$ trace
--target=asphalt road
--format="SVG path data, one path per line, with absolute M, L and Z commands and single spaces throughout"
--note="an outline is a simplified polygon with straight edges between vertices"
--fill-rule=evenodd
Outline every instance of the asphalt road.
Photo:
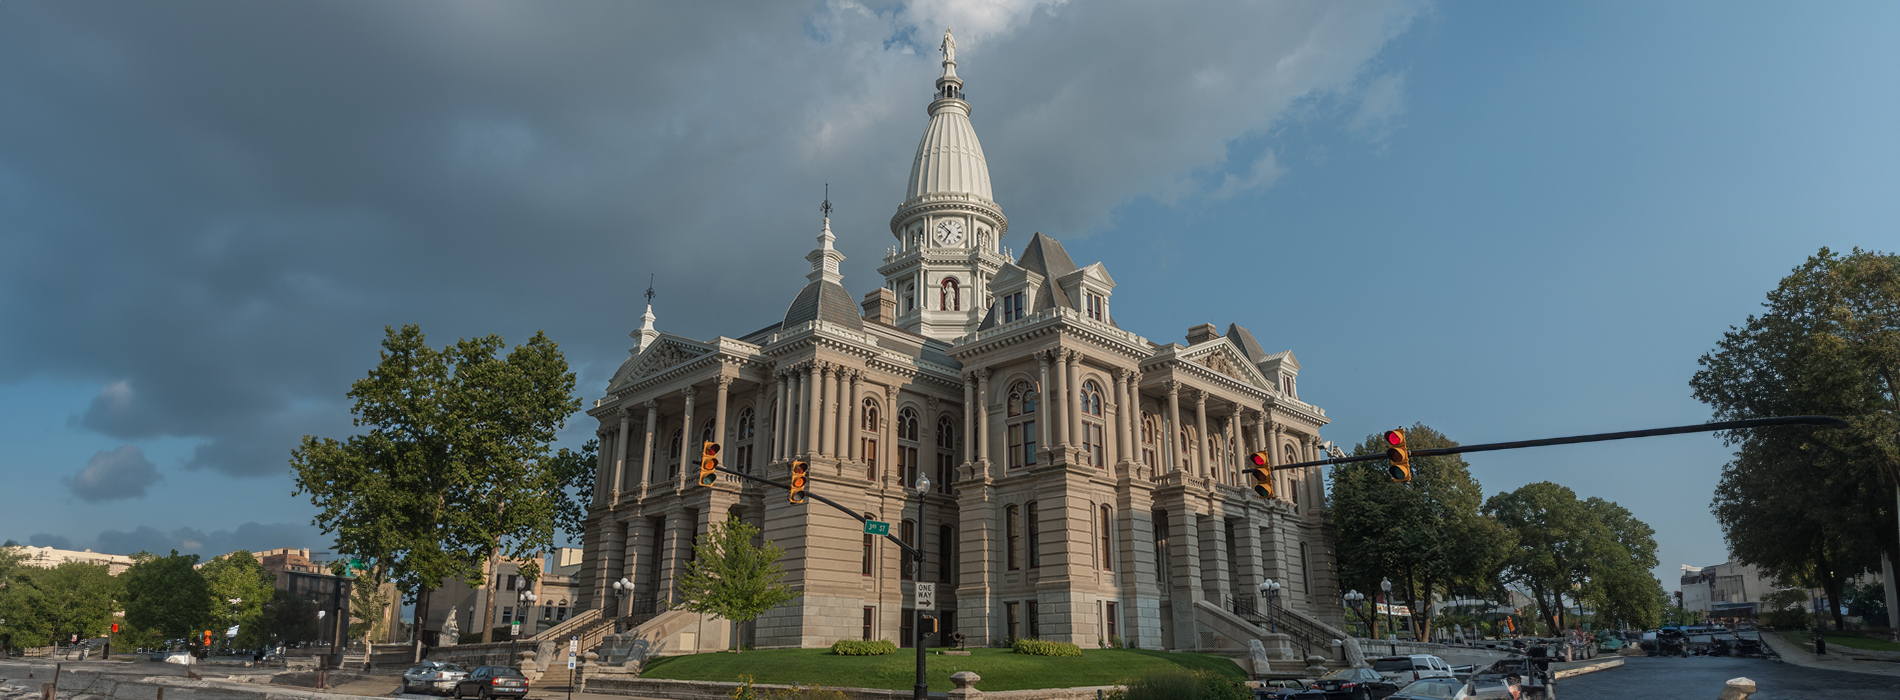
M 1900 697 L 1900 677 L 1815 669 L 1764 659 L 1692 656 L 1688 658 L 1672 657 L 1628 657 L 1623 666 L 1558 681 L 1556 695 L 1562 700 L 1585 700 L 1599 698 L 1642 698 L 1646 700 L 1711 700 L 1719 695 L 1728 679 L 1743 676 L 1755 681 L 1759 690 L 1750 700 L 1893 700 Z

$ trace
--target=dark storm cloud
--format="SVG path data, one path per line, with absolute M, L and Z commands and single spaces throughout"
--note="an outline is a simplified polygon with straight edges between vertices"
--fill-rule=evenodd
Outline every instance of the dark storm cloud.
M 28 538 L 28 544 L 37 547 L 50 547 L 58 549 L 74 549 L 75 547 L 71 540 L 63 536 L 42 533 L 33 535 Z
M 1273 161 L 1227 162 L 1230 143 L 1270 130 L 1296 102 L 1362 90 L 1377 52 L 1412 20 L 1414 8 L 1361 3 L 1247 3 L 1192 11 L 1134 0 L 1097 3 L 511 3 L 0 3 L 0 382 L 44 373 L 96 382 L 105 389 L 74 423 L 122 441 L 171 435 L 200 441 L 185 466 L 242 475 L 280 474 L 299 435 L 350 432 L 344 391 L 372 365 L 384 326 L 419 322 L 434 344 L 496 331 L 517 342 L 542 329 L 562 344 L 590 396 L 622 358 L 649 272 L 659 272 L 661 328 L 696 337 L 746 332 L 778 318 L 801 283 L 817 226 L 817 203 L 829 181 L 849 290 L 868 292 L 924 121 L 942 26 L 958 28 L 959 57 L 994 180 L 1017 246 L 1035 229 L 1075 237 L 1103 224 L 1115 204 L 1137 197 L 1191 198 Z
M 130 531 L 107 530 L 100 533 L 93 549 L 104 553 L 128 555 L 143 551 L 161 554 L 176 550 L 183 554 L 195 554 L 210 557 L 241 549 L 252 551 L 280 548 L 299 548 L 326 549 L 328 542 L 312 525 L 292 523 L 261 524 L 249 521 L 233 530 L 216 530 L 208 533 L 192 528 L 180 528 L 168 533 L 145 525 Z
M 86 502 L 101 502 L 145 497 L 148 488 L 159 481 L 161 477 L 156 468 L 136 445 L 126 445 L 114 450 L 97 452 L 83 469 L 73 476 L 63 478 L 62 483 L 77 497 Z

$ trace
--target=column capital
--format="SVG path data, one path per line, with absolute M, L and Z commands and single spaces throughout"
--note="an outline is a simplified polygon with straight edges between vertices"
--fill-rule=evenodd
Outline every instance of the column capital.
M 718 389 L 727 389 L 733 382 L 735 378 L 721 374 L 720 376 L 715 377 L 715 384 Z
M 888 402 L 894 402 L 896 390 L 894 385 L 887 384 L 883 385 L 884 393 Z
M 690 385 L 682 389 L 682 394 L 689 403 L 694 400 L 696 393 L 696 388 Z
M 650 411 L 659 409 L 660 401 L 657 399 L 651 399 L 645 402 L 645 407 Z
M 1209 396 L 1208 392 L 1204 390 L 1196 390 L 1196 403 L 1198 407 L 1205 407 Z
M 1178 381 L 1168 381 L 1163 385 L 1166 387 L 1167 393 L 1171 398 L 1177 397 L 1183 387 L 1182 383 Z

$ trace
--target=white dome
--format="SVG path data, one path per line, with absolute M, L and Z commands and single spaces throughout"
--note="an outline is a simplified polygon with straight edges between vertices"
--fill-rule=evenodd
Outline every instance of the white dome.
M 968 116 L 968 104 L 960 99 L 939 99 L 933 104 L 931 120 L 917 150 L 906 194 L 907 201 L 933 194 L 967 194 L 993 201 L 990 180 L 983 151 Z

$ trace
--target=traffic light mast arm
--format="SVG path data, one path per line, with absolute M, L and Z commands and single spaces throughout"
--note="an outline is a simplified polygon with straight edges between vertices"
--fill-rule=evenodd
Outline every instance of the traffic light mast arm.
M 1460 446 L 1448 448 L 1419 449 L 1410 451 L 1411 457 L 1419 457 L 1502 450 L 1692 433 L 1787 425 L 1806 425 L 1829 428 L 1844 428 L 1849 426 L 1843 419 L 1828 416 L 1796 416 L 1742 420 L 1674 427 L 1569 437 Z M 1278 467 L 1274 470 L 1312 467 L 1387 459 L 1385 453 L 1380 453 L 1296 463 Z
M 861 522 L 869 521 L 863 515 L 845 507 L 821 495 L 811 492 L 807 486 L 806 496 L 831 506 L 843 513 Z M 783 489 L 789 490 L 791 485 L 722 467 L 716 467 L 715 471 L 729 474 Z M 919 558 L 923 555 L 920 551 L 893 535 L 886 534 L 882 535 L 905 551 L 910 557 Z

